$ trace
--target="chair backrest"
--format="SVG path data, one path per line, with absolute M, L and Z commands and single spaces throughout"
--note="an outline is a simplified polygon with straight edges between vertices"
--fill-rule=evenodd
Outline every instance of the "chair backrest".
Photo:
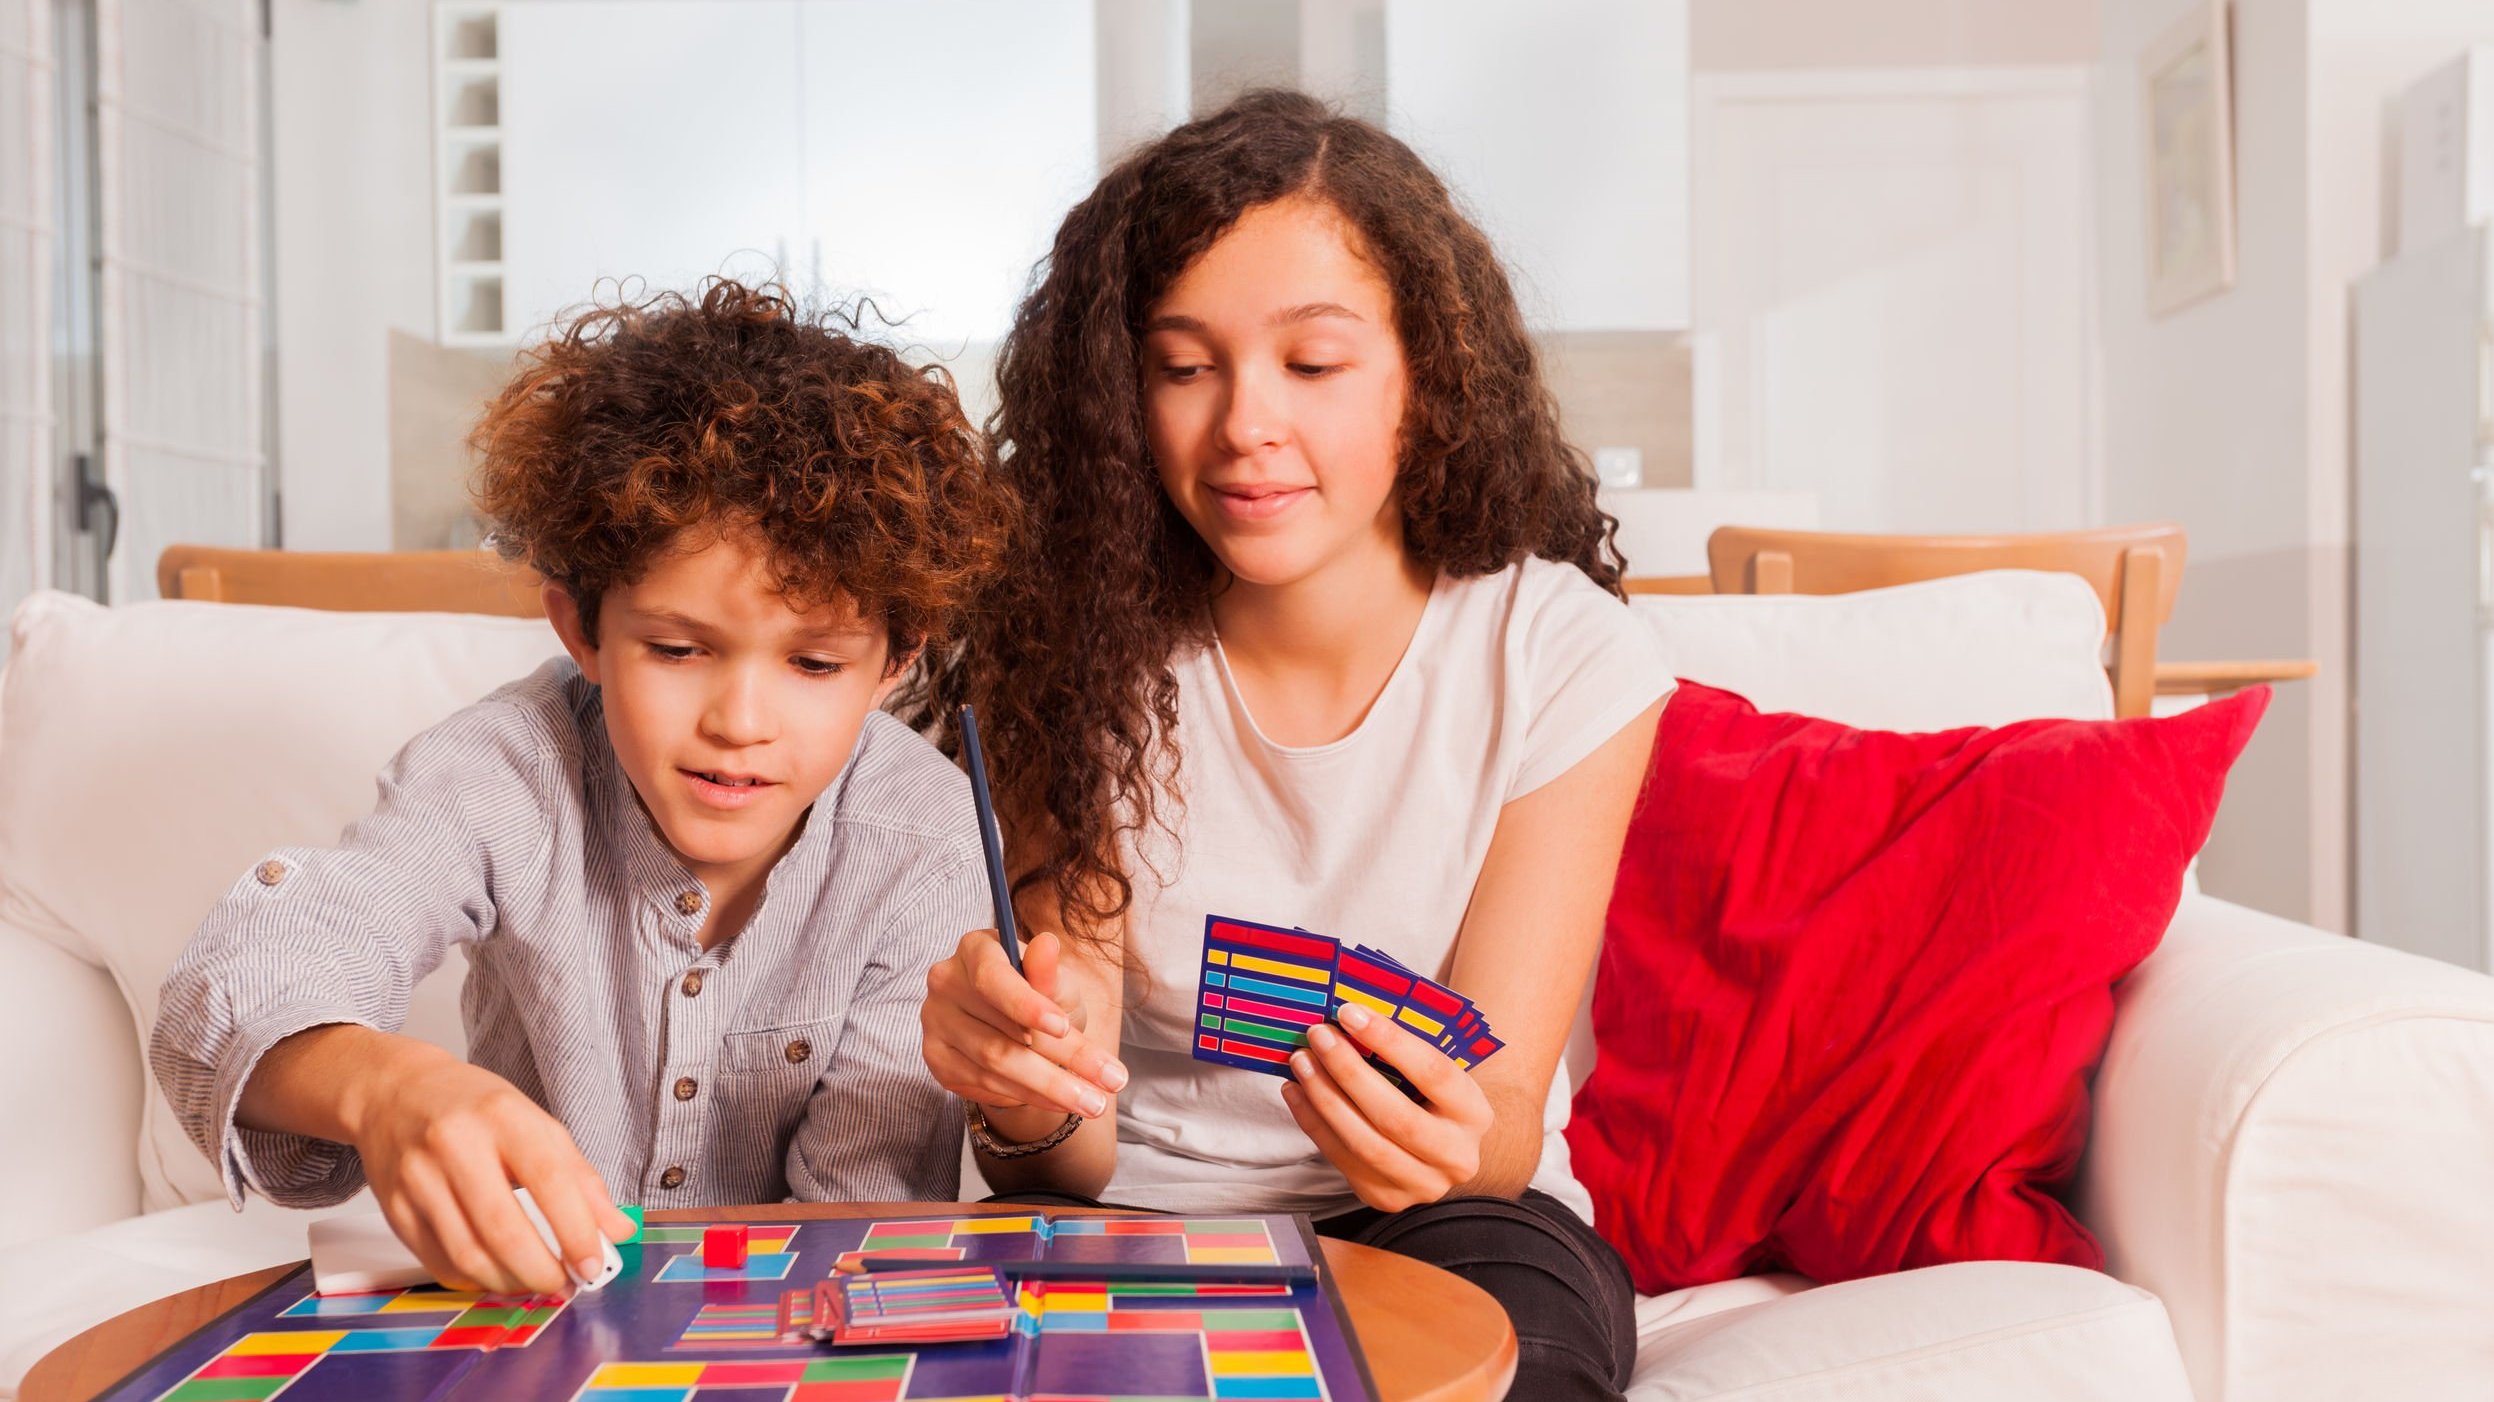
M 340 611 L 451 612 L 542 618 L 539 578 L 531 571 L 480 550 L 401 552 L 304 552 L 173 545 L 162 551 L 157 568 L 159 593 L 169 599 L 280 605 Z
M 1836 594 L 1993 569 L 2026 569 L 2074 573 L 2087 580 L 2103 604 L 2113 649 L 2109 665 L 2119 717 L 2146 716 L 2154 694 L 2157 629 L 2171 617 L 2187 555 L 2187 534 L 2179 524 L 2163 522 L 2068 532 L 2002 536 L 1901 536 L 1841 534 L 1732 526 L 1717 529 L 1708 540 L 1710 576 L 1714 592 Z

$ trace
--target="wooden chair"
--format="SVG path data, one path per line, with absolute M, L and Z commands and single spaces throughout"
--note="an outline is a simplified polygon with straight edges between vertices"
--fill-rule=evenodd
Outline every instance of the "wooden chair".
M 2154 523 L 2069 532 L 2010 536 L 1898 536 L 1838 534 L 1732 526 L 1716 530 L 1707 541 L 1710 577 L 1716 593 L 1832 594 L 1884 587 L 1990 569 L 2048 570 L 2078 574 L 2094 588 L 2104 607 L 2111 646 L 2109 666 L 2117 717 L 2147 716 L 2155 693 L 2157 631 L 2171 616 L 2187 553 L 2186 532 L 2176 523 Z
M 2177 523 L 2150 523 L 2071 532 L 2008 536 L 1899 536 L 1853 535 L 1741 527 L 1722 527 L 1708 538 L 1709 580 L 1714 592 L 1828 594 L 1883 587 L 1990 569 L 2038 569 L 2077 573 L 2095 589 L 2106 613 L 2116 714 L 2122 718 L 2148 715 L 2155 695 L 2215 695 L 2260 683 L 2307 679 L 2318 670 L 2310 660 L 2185 663 L 2159 663 L 2156 634 L 2172 613 L 2187 556 L 2187 534 Z
M 475 613 L 519 617 L 543 617 L 539 578 L 531 571 L 477 550 L 364 553 L 234 549 L 174 544 L 163 551 L 156 566 L 159 591 L 164 598 L 277 605 L 344 611 L 422 611 Z

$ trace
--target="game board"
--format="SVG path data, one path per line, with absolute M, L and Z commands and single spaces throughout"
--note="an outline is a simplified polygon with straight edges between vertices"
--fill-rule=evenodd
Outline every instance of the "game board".
M 312 1296 L 308 1265 L 216 1320 L 102 1395 L 113 1402 L 349 1402 L 542 1398 L 557 1402 L 902 1402 L 979 1398 L 1053 1402 L 1196 1398 L 1368 1402 L 1376 1394 L 1305 1218 L 1052 1217 L 1048 1215 L 752 1223 L 747 1264 L 727 1271 L 702 1266 L 699 1223 L 653 1223 L 624 1251 L 625 1272 L 605 1290 L 564 1299 L 467 1294 L 430 1287 L 342 1296 Z M 782 1343 L 776 1316 L 784 1292 L 830 1278 L 839 1264 L 883 1259 L 988 1263 L 1014 1282 L 1018 1307 L 1011 1335 L 974 1343 L 828 1345 Z

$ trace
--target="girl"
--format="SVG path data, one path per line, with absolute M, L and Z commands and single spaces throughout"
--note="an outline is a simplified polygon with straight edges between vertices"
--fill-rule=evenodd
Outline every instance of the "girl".
M 1137 151 L 1071 212 L 1000 356 L 996 449 L 1032 514 L 995 595 L 920 696 L 922 723 L 975 701 L 988 736 L 1024 929 L 1038 931 L 1017 977 L 989 931 L 971 932 L 929 978 L 924 1055 L 938 1080 L 971 1103 L 972 1137 L 990 1185 L 1022 1196 L 1195 1212 L 1309 1212 L 1320 1229 L 1453 1268 L 1501 1299 L 1520 1335 L 1519 1397 L 1616 1396 L 1633 1362 L 1632 1289 L 1568 1169 L 1557 1064 L 1586 980 L 1669 673 L 1618 597 L 1620 563 L 1582 455 L 1563 441 L 1509 284 L 1491 248 L 1424 164 L 1393 137 L 1293 93 L 1257 93 Z M 1205 917 L 1217 913 L 1376 945 L 1477 1000 L 1508 1046 L 1470 1074 L 1410 1034 L 1353 1008 L 1312 1032 L 1286 1083 L 1189 1057 Z M 1400 1070 L 1426 1098 L 1415 1104 L 1361 1058 L 1363 1048 Z

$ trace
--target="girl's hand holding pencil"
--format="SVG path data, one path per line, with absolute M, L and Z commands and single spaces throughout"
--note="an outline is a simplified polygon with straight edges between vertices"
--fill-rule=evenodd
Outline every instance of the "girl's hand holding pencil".
M 941 1086 L 988 1111 L 995 1130 L 1013 1140 L 1037 1139 L 1068 1114 L 1105 1116 L 1127 1077 L 1124 1067 L 1084 1038 L 1089 1012 L 1077 986 L 1062 977 L 1063 937 L 1044 932 L 1021 951 L 974 711 L 966 705 L 959 712 L 960 733 L 976 806 L 997 928 L 968 932 L 952 956 L 932 967 L 921 1019 L 925 1060 Z
M 1127 1082 L 1125 1069 L 1084 1037 L 1089 1011 L 1078 989 L 1059 976 L 1065 947 L 1060 936 L 1046 932 L 1030 942 L 1017 973 L 1007 961 L 993 930 L 966 933 L 954 954 L 929 970 L 929 995 L 921 1010 L 925 1059 L 941 1086 L 987 1110 L 998 1132 L 1012 1139 L 1036 1138 L 1070 1113 L 1097 1118 L 1107 1113 L 1117 1091 Z

